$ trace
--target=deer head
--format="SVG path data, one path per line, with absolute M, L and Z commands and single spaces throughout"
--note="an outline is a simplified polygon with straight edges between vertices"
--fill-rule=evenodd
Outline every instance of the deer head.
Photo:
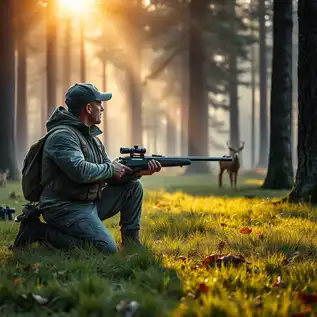
M 245 141 L 241 142 L 241 146 L 237 149 L 233 148 L 234 147 L 229 146 L 229 141 L 227 141 L 227 146 L 230 152 L 234 154 L 234 155 L 240 152 L 244 149 L 245 142 L 243 142 Z

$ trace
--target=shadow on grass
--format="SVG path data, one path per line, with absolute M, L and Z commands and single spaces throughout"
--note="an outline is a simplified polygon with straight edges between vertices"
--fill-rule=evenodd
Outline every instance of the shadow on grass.
M 92 248 L 64 252 L 35 245 L 27 249 L 15 253 L 8 257 L 8 262 L 0 267 L 0 306 L 4 307 L 7 315 L 14 316 L 31 312 L 35 316 L 47 316 L 48 312 L 55 314 L 62 313 L 64 317 L 69 315 L 84 316 L 113 316 L 117 314 L 116 307 L 122 300 L 129 301 L 135 301 L 139 304 L 138 315 L 143 316 L 165 316 L 167 312 L 175 309 L 183 295 L 181 282 L 174 270 L 163 266 L 162 259 L 157 257 L 149 248 L 131 248 L 125 251 L 121 251 L 114 255 L 106 256 Z
M 282 191 L 278 190 L 274 191 L 261 189 L 261 186 L 244 186 L 236 189 L 226 188 L 227 187 L 220 188 L 216 188 L 212 186 L 204 185 L 196 185 L 198 186 L 190 185 L 171 185 L 169 186 L 167 185 L 163 188 L 168 192 L 183 192 L 190 195 L 197 196 L 206 196 L 229 197 L 244 197 L 249 199 L 256 198 L 280 198 L 285 196 L 289 191 Z

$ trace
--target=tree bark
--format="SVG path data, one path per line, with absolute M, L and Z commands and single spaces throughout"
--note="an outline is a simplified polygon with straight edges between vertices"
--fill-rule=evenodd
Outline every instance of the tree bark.
M 3 44 L 1 52 L 0 67 L 0 81 L 2 104 L 2 109 L 0 119 L 0 149 L 1 153 L 0 160 L 0 171 L 9 171 L 9 178 L 15 180 L 19 179 L 19 172 L 17 166 L 15 143 L 15 67 L 14 44 L 13 9 L 13 2 L 9 0 L 2 0 L 0 3 L 0 43 Z
M 175 117 L 176 107 L 173 107 L 173 104 L 169 104 L 171 105 L 167 105 L 166 114 L 167 125 L 166 128 L 166 142 L 167 148 L 166 155 L 177 155 L 176 150 L 177 152 L 177 135 L 176 122 Z
M 56 13 L 56 0 L 50 0 L 47 7 L 46 26 L 46 38 L 47 36 L 46 43 L 46 83 L 47 87 L 46 91 L 47 97 L 47 116 L 50 117 L 56 107 L 56 96 L 57 74 L 57 36 Z
M 189 94 L 188 123 L 188 154 L 192 156 L 201 156 L 208 155 L 208 104 L 206 94 L 204 67 L 205 56 L 201 25 L 200 21 L 201 21 L 206 11 L 204 0 L 198 0 L 189 2 L 190 19 L 189 42 Z M 209 167 L 207 162 L 193 163 L 185 170 L 185 174 L 204 173 L 204 174 L 209 172 Z
M 255 101 L 256 83 L 255 56 L 255 46 L 254 43 L 251 47 L 251 88 L 252 92 L 251 103 L 251 169 L 255 169 Z
M 70 17 L 66 17 L 65 24 L 64 44 L 63 51 L 64 51 L 63 56 L 63 89 L 65 94 L 67 90 L 68 90 L 71 84 L 71 68 L 72 62 L 71 55 L 72 47 L 71 43 L 72 31 L 72 21 Z
M 299 0 L 298 5 L 299 47 L 298 54 L 298 145 L 297 149 L 298 161 L 298 167 L 296 175 L 295 184 L 287 199 L 290 202 L 298 202 L 317 203 L 317 106 L 317 99 L 316 95 L 317 87 L 317 50 L 316 46 L 317 30 L 317 2 L 313 0 Z
M 180 151 L 182 156 L 188 155 L 188 112 L 189 104 L 188 106 L 189 96 L 188 92 L 189 90 L 189 80 L 188 57 L 188 53 L 187 51 L 180 56 L 179 69 L 179 79 L 181 83 L 180 100 L 181 107 L 180 110 L 181 111 L 180 116 L 180 129 L 181 133 L 180 140 Z
M 238 99 L 238 76 L 237 59 L 236 44 L 233 42 L 231 43 L 229 61 L 230 77 L 229 81 L 230 89 L 229 95 L 230 101 L 230 145 L 234 148 L 239 148 L 240 144 L 239 118 Z M 235 18 L 236 20 L 235 5 L 236 0 L 232 0 L 228 3 L 230 12 L 234 20 L 231 23 L 231 28 L 233 35 L 236 29 L 236 25 Z
M 141 47 L 137 41 L 130 46 L 134 48 L 129 52 L 133 52 L 133 61 L 128 65 L 127 74 L 127 79 L 129 88 L 130 98 L 128 108 L 128 141 L 131 146 L 136 145 L 142 146 L 143 141 L 142 130 L 143 132 L 142 115 L 142 95 L 141 72 Z
M 80 80 L 82 83 L 86 82 L 86 64 L 85 47 L 85 33 L 84 22 L 81 18 L 80 21 Z
M 25 154 L 27 153 L 28 131 L 28 123 L 27 110 L 28 106 L 27 97 L 27 52 L 26 27 L 24 19 L 20 19 L 18 26 L 16 44 L 17 42 L 17 51 L 18 55 L 17 62 L 17 101 L 16 130 L 17 156 L 18 162 L 23 162 Z
M 259 14 L 260 36 L 260 47 L 259 51 L 260 67 L 260 148 L 258 168 L 266 168 L 268 160 L 268 126 L 267 119 L 268 121 L 267 100 L 267 53 L 266 34 L 265 17 L 266 11 L 265 4 L 265 0 L 259 0 Z
M 108 141 L 108 117 L 107 112 L 108 114 L 108 109 L 107 105 L 104 105 L 103 120 L 103 138 L 105 146 L 107 147 L 109 146 Z M 102 63 L 102 86 L 103 92 L 106 92 L 107 90 L 107 63 L 106 56 L 103 56 Z M 106 53 L 103 54 L 106 55 Z
M 290 189 L 293 185 L 292 147 L 292 31 L 293 27 L 292 6 L 292 0 L 278 1 L 275 0 L 273 6 L 274 17 L 273 18 L 273 51 L 272 74 L 271 102 L 270 131 L 270 147 L 268 172 L 262 187 L 266 189 Z

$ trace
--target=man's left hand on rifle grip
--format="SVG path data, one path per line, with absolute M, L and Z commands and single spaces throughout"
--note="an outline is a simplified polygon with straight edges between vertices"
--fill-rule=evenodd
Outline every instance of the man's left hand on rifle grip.
M 147 170 L 143 170 L 136 173 L 136 176 L 145 176 L 152 175 L 156 172 L 158 172 L 160 171 L 162 167 L 160 163 L 159 162 L 155 160 L 150 160 L 148 164 L 148 168 Z

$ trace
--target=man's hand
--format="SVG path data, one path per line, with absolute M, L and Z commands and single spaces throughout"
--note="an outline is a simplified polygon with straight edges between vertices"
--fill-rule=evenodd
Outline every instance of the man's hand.
M 112 164 L 114 167 L 114 172 L 113 179 L 120 180 L 127 172 L 131 172 L 132 170 L 128 167 L 122 164 L 121 164 L 116 160 L 115 159 L 112 163 Z
M 155 160 L 150 160 L 148 164 L 148 168 L 149 169 L 140 171 L 135 174 L 137 176 L 143 176 L 152 175 L 156 172 L 158 172 L 160 171 L 162 167 L 160 163 L 159 162 Z

